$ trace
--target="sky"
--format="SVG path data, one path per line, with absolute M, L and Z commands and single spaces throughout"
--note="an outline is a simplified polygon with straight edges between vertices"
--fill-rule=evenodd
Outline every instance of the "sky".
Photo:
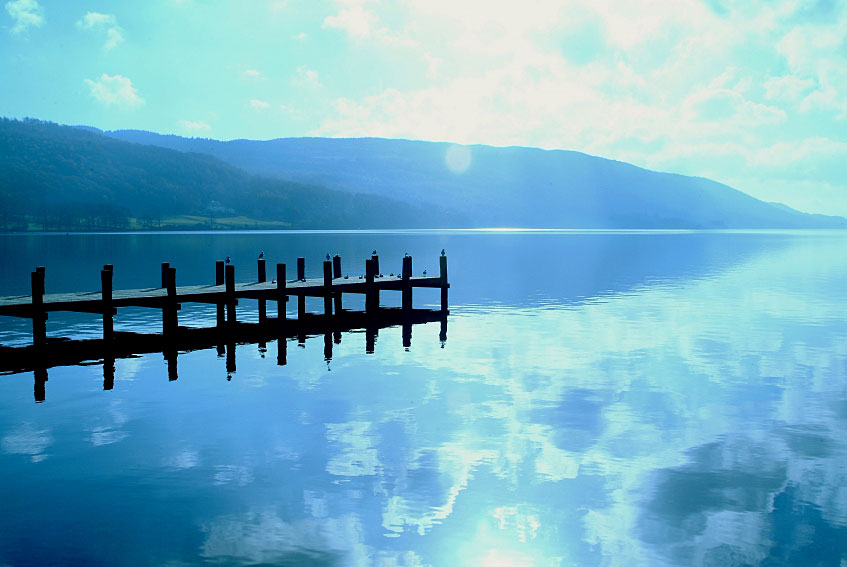
M 0 116 L 89 125 L 104 129 L 136 129 L 218 139 L 267 139 L 298 136 L 356 137 L 369 136 L 580 151 L 656 170 L 709 177 L 768 201 L 778 201 L 807 212 L 847 215 L 847 0 L 521 0 L 243 0 L 239 2 L 204 0 L 87 1 L 0 0 Z

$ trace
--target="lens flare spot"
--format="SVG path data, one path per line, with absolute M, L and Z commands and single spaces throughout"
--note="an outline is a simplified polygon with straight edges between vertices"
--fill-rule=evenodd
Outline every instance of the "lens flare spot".
M 452 145 L 448 147 L 445 158 L 446 165 L 451 172 L 458 174 L 462 174 L 470 167 L 472 159 L 471 151 L 469 147 L 461 145 Z

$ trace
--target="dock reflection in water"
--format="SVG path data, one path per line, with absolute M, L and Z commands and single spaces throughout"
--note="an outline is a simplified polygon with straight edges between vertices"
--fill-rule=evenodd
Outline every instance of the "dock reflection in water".
M 3 349 L 0 361 L 0 374 L 31 370 L 34 376 L 34 398 L 37 403 L 45 401 L 49 367 L 76 364 L 103 364 L 103 390 L 114 389 L 116 359 L 132 357 L 161 350 L 166 363 L 168 381 L 178 380 L 178 358 L 180 352 L 216 348 L 218 357 L 225 358 L 225 369 L 228 376 L 236 371 L 236 344 L 256 344 L 264 359 L 269 341 L 276 345 L 277 354 L 276 362 L 280 367 L 287 364 L 288 341 L 295 322 L 288 322 L 288 332 L 278 325 L 276 319 L 270 317 L 262 324 L 237 323 L 222 329 L 216 328 L 199 329 L 180 328 L 176 338 L 153 334 L 120 333 L 106 346 L 102 340 L 92 339 L 75 341 L 67 339 L 55 340 L 42 349 L 30 346 Z M 340 316 L 325 318 L 321 316 L 308 315 L 302 320 L 296 322 L 297 331 L 294 336 L 299 346 L 305 346 L 306 339 L 319 328 L 335 329 L 323 333 L 323 355 L 326 362 L 332 361 L 333 345 L 341 345 L 342 331 L 349 332 L 359 328 L 365 333 L 365 352 L 373 355 L 379 329 L 398 325 L 402 331 L 402 345 L 406 350 L 411 347 L 413 325 L 436 322 L 440 323 L 439 340 L 443 349 L 447 339 L 447 321 L 449 313 L 441 310 L 414 309 L 407 311 L 384 308 L 369 316 L 363 313 L 347 312 Z

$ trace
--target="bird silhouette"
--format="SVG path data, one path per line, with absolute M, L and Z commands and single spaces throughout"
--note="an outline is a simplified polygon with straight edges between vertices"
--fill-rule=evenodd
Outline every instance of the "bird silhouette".
M 375 248 L 372 253 L 372 255 L 375 255 L 373 256 L 377 255 L 377 251 Z
M 226 256 L 225 260 L 225 264 L 230 264 L 231 262 L 231 258 L 230 256 Z
M 422 273 L 424 277 L 425 276 L 427 275 L 427 271 L 425 268 Z
M 265 252 L 261 251 L 258 257 L 259 259 L 263 259 L 264 257 L 264 253 Z
M 326 260 L 329 261 L 331 260 L 331 257 L 329 253 L 327 253 L 326 256 Z
M 446 254 L 445 249 L 442 249 L 441 254 L 441 256 L 445 256 Z

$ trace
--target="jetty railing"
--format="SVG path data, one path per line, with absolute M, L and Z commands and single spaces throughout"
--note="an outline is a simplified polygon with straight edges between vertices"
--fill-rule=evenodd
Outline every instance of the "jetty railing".
M 447 257 L 440 256 L 440 273 L 436 276 L 412 276 L 412 257 L 404 256 L 401 271 L 397 274 L 386 275 L 379 273 L 379 258 L 375 255 L 366 261 L 366 274 L 353 279 L 341 275 L 341 258 L 337 255 L 323 263 L 323 278 L 305 278 L 305 258 L 297 258 L 297 279 L 286 279 L 286 264 L 276 264 L 276 279 L 267 283 L 265 259 L 258 259 L 257 282 L 235 283 L 235 265 L 216 262 L 215 284 L 176 286 L 176 268 L 162 263 L 162 287 L 156 288 L 113 290 L 113 265 L 105 265 L 101 271 L 101 292 L 45 293 L 45 267 L 37 267 L 31 274 L 31 296 L 0 297 L 0 315 L 33 319 L 33 345 L 38 346 L 47 343 L 46 324 L 50 312 L 79 312 L 101 314 L 103 319 L 103 341 L 110 342 L 114 336 L 114 317 L 120 307 L 139 307 L 161 309 L 163 314 L 162 333 L 169 336 L 179 329 L 178 313 L 183 303 L 204 303 L 217 305 L 217 326 L 222 327 L 236 323 L 237 317 L 236 307 L 239 299 L 259 300 L 259 324 L 268 324 L 266 303 L 275 300 L 278 310 L 275 324 L 287 324 L 285 305 L 290 295 L 298 298 L 297 321 L 312 315 L 305 312 L 305 297 L 319 297 L 324 299 L 324 316 L 343 315 L 343 294 L 365 294 L 365 313 L 375 314 L 379 308 L 380 291 L 400 291 L 402 295 L 402 311 L 412 311 L 412 293 L 414 288 L 436 288 L 441 290 L 441 312 L 448 312 Z
M 341 257 L 337 255 L 323 263 L 323 277 L 306 279 L 304 258 L 297 258 L 297 279 L 287 279 L 286 264 L 276 264 L 276 277 L 268 283 L 266 259 L 257 260 L 257 281 L 236 283 L 234 265 L 221 261 L 215 263 L 215 284 L 176 286 L 176 269 L 168 263 L 161 264 L 161 287 L 113 290 L 114 265 L 105 265 L 101 271 L 101 291 L 45 294 L 46 267 L 37 267 L 31 274 L 31 296 L 0 297 L 0 315 L 32 319 L 32 346 L 16 347 L 0 346 L 0 372 L 35 371 L 37 401 L 43 401 L 47 367 L 103 359 L 105 390 L 114 382 L 114 358 L 162 351 L 167 361 L 170 379 L 176 379 L 177 352 L 217 347 L 219 355 L 226 355 L 228 373 L 235 370 L 234 345 L 256 341 L 261 350 L 269 340 L 278 340 L 278 364 L 286 364 L 286 339 L 295 338 L 302 344 L 307 335 L 325 335 L 324 354 L 328 361 L 332 355 L 332 345 L 340 343 L 342 331 L 365 329 L 367 353 L 373 353 L 378 329 L 402 324 L 403 347 L 410 347 L 412 324 L 441 321 L 440 341 L 445 342 L 448 304 L 447 258 L 442 252 L 438 276 L 412 275 L 412 257 L 404 256 L 400 273 L 380 274 L 378 255 L 367 258 L 365 275 L 356 277 L 342 276 Z M 102 339 L 72 340 L 60 337 L 47 338 L 48 314 L 53 312 L 81 312 L 101 315 L 103 323 Z M 162 333 L 150 334 L 114 330 L 114 316 L 123 307 L 153 308 L 162 310 Z M 216 304 L 216 323 L 214 327 L 198 328 L 180 326 L 178 314 L 183 303 Z M 435 288 L 441 291 L 440 309 L 413 309 L 412 298 L 414 288 Z M 237 306 L 240 299 L 258 300 L 258 324 L 237 321 Z M 348 293 L 365 295 L 365 311 L 344 309 L 343 295 Z M 398 290 L 401 294 L 401 308 L 380 307 L 380 292 Z M 323 297 L 323 313 L 307 313 L 306 297 Z M 298 298 L 297 319 L 286 318 L 286 303 L 291 295 Z M 269 317 L 266 310 L 268 301 L 277 303 L 277 317 Z

